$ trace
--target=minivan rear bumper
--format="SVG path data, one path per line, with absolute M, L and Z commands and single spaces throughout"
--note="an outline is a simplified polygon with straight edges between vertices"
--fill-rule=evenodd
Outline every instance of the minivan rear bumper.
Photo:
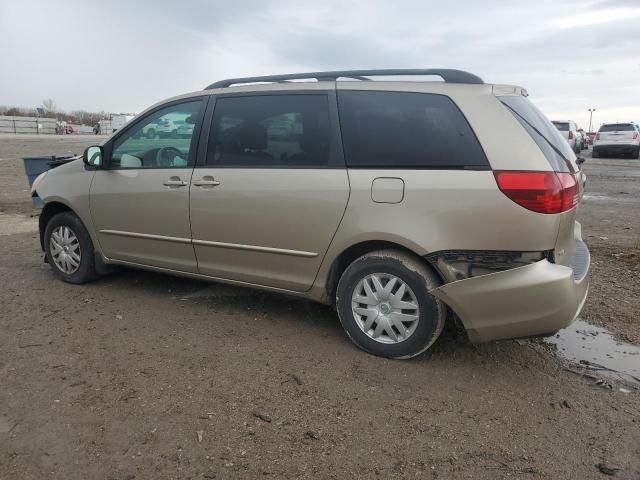
M 483 342 L 500 339 L 549 335 L 567 326 L 574 321 L 580 312 L 585 302 L 589 284 L 588 274 L 590 265 L 590 257 L 589 252 L 580 235 L 580 227 L 576 224 L 571 266 L 557 265 L 544 260 L 528 265 L 500 272 L 462 280 L 443 285 L 431 292 L 447 304 L 460 318 L 472 342 Z

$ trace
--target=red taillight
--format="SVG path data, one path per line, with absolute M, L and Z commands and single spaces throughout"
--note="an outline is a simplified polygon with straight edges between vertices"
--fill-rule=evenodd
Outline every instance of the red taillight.
M 632 139 L 634 140 L 638 138 L 639 135 L 637 131 L 634 131 L 633 136 L 632 134 Z
M 571 173 L 555 172 L 562 185 L 562 202 L 561 211 L 566 211 L 576 206 L 578 202 L 578 184 L 576 176 Z
M 568 139 L 571 140 L 574 138 L 574 135 L 572 131 L 569 131 L 568 134 Z
M 596 140 L 600 140 L 600 133 L 597 133 L 595 137 Z
M 527 171 L 495 171 L 494 175 L 499 188 L 506 196 L 519 205 L 529 210 L 540 213 L 553 214 L 564 212 L 574 207 L 578 200 L 578 187 L 576 177 L 570 173 Z

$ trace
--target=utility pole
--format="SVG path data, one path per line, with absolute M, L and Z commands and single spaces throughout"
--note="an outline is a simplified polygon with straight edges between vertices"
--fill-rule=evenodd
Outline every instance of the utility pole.
M 588 108 L 588 110 L 590 114 L 589 124 L 588 137 L 588 143 L 594 144 L 593 143 L 593 141 L 591 133 L 592 125 L 592 116 L 594 111 L 595 113 L 596 109 L 594 108 Z

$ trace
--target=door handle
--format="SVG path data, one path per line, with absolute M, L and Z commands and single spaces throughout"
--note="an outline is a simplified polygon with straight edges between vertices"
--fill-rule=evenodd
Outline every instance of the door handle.
M 180 187 L 188 185 L 186 184 L 188 183 L 175 176 L 171 176 L 169 179 L 162 183 L 166 186 L 171 187 Z
M 214 187 L 220 185 L 220 182 L 215 180 L 213 176 L 204 176 L 203 178 L 199 180 L 195 180 L 193 183 L 194 186 L 205 187 Z

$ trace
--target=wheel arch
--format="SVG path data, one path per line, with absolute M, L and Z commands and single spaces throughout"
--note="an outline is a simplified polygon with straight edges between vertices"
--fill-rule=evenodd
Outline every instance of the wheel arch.
M 423 257 L 410 248 L 399 243 L 385 240 L 368 240 L 359 242 L 348 247 L 335 257 L 328 271 L 325 283 L 325 292 L 326 298 L 331 305 L 335 307 L 335 300 L 338 283 L 342 275 L 348 266 L 359 257 L 368 253 L 379 250 L 396 250 L 407 253 L 415 258 L 429 270 L 433 272 L 444 284 L 445 282 L 438 271 L 433 268 L 429 262 Z
M 68 205 L 62 202 L 58 201 L 53 201 L 45 204 L 39 217 L 39 236 L 41 248 L 44 252 L 44 236 L 46 227 L 49 221 L 56 215 L 63 212 L 68 211 L 73 213 L 80 218 L 80 216 Z

